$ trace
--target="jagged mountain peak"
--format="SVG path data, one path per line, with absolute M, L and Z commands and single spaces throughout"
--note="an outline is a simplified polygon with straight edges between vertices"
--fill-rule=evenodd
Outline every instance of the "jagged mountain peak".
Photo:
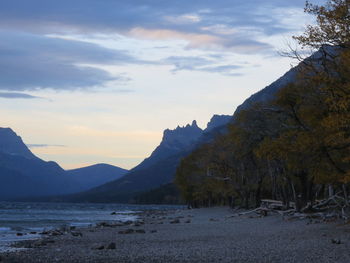
M 188 124 L 185 126 L 178 126 L 174 129 L 173 130 L 169 129 L 164 130 L 162 142 L 172 142 L 177 141 L 182 144 L 187 144 L 192 141 L 197 139 L 203 132 L 203 130 L 202 129 L 198 127 L 197 123 L 195 120 L 191 123 L 193 124 Z

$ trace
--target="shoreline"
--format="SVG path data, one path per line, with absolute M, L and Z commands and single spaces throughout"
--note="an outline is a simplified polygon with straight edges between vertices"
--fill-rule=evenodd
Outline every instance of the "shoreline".
M 350 226 L 337 223 L 323 223 L 306 220 L 296 220 L 288 221 L 277 215 L 271 215 L 259 218 L 239 217 L 232 217 L 233 213 L 231 209 L 222 207 L 189 210 L 147 211 L 141 213 L 138 221 L 125 223 L 103 224 L 93 227 L 73 229 L 61 235 L 53 235 L 34 241 L 19 242 L 15 246 L 20 248 L 29 247 L 29 249 L 0 254 L 1 262 L 148 262 L 345 262 L 350 262 Z

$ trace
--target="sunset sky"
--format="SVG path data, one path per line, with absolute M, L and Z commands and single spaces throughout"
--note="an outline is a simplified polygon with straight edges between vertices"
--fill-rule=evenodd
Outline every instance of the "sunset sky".
M 164 129 L 185 125 L 195 119 L 203 129 L 213 114 L 233 114 L 236 107 L 252 94 L 263 88 L 284 74 L 291 66 L 292 60 L 279 56 L 278 51 L 285 50 L 292 35 L 299 34 L 304 30 L 306 24 L 313 23 L 313 18 L 303 14 L 305 0 L 216 0 L 179 0 L 175 1 L 154 0 L 0 0 L 0 127 L 11 127 L 40 158 L 57 161 L 64 169 L 74 168 L 102 162 L 130 169 L 148 156 L 159 143 Z M 322 4 L 326 1 L 313 0 L 312 3 Z

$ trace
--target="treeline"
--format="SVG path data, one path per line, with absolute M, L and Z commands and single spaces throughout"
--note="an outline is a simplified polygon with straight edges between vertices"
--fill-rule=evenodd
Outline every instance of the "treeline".
M 281 200 L 286 208 L 293 202 L 298 210 L 311 205 L 318 199 L 322 199 L 336 194 L 344 196 L 344 205 L 348 205 L 348 199 L 350 176 L 350 12 L 348 0 L 330 0 L 323 7 L 307 3 L 304 11 L 317 16 L 317 25 L 308 26 L 304 34 L 295 38 L 304 50 L 319 50 L 307 59 L 301 59 L 300 52 L 294 50 L 288 54 L 301 61 L 297 69 L 297 76 L 294 82 L 280 89 L 271 101 L 254 105 L 247 109 L 241 110 L 235 117 L 226 134 L 217 138 L 214 142 L 201 146 L 183 160 L 178 168 L 175 181 L 184 199 L 193 206 L 230 205 L 239 205 L 246 208 L 260 205 L 262 199 Z

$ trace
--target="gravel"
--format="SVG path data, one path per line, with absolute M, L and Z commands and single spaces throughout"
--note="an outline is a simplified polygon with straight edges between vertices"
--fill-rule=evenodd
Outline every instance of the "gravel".
M 16 246 L 34 247 L 29 249 L 0 254 L 1 262 L 46 262 L 134 262 L 151 263 L 194 262 L 313 262 L 350 262 L 350 226 L 338 223 L 321 223 L 313 224 L 305 220 L 285 221 L 279 216 L 273 215 L 261 218 L 229 217 L 233 213 L 227 208 L 211 208 L 203 209 L 172 211 L 166 214 L 157 212 L 152 213 L 148 212 L 142 215 L 144 223 L 137 227 L 128 234 L 119 234 L 134 227 L 129 225 L 108 227 L 101 226 L 88 229 L 78 229 L 83 234 L 75 236 L 68 234 L 49 238 L 55 242 L 43 242 L 44 246 L 28 246 L 28 242 L 39 242 L 37 241 L 27 241 Z M 113 242 L 112 249 L 106 249 Z

